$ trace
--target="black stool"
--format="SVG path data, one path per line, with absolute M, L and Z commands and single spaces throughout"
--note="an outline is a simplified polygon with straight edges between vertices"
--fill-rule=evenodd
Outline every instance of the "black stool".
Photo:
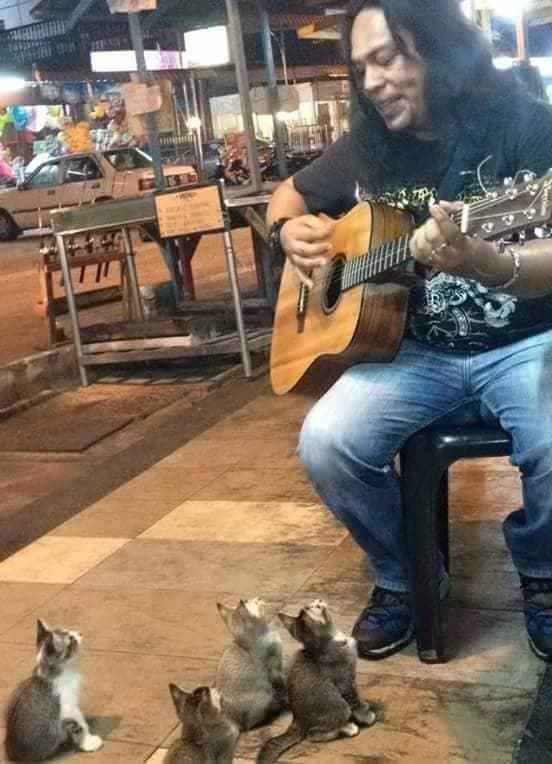
M 438 576 L 439 552 L 443 555 L 445 567 L 449 571 L 448 467 L 457 460 L 463 458 L 506 456 L 511 454 L 512 447 L 510 437 L 502 429 L 474 426 L 426 428 L 408 439 L 400 454 L 402 497 L 407 530 L 416 635 L 420 660 L 427 663 L 437 663 L 446 661 Z

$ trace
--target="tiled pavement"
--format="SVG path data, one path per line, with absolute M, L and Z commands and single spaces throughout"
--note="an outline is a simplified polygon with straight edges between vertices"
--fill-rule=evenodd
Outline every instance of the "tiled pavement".
M 95 497 L 67 519 L 0 564 L 0 704 L 4 703 L 14 685 L 29 673 L 33 663 L 36 616 L 52 624 L 77 628 L 84 634 L 84 708 L 107 741 L 99 754 L 70 756 L 74 762 L 159 762 L 178 728 L 167 686 L 173 680 L 188 688 L 210 682 L 228 634 L 216 611 L 217 600 L 232 604 L 240 597 L 263 596 L 275 607 L 293 610 L 316 595 L 327 599 L 344 631 L 349 628 L 371 589 L 360 552 L 317 500 L 302 472 L 294 451 L 298 429 L 309 403 L 298 397 L 273 398 L 264 382 L 256 382 L 260 394 L 183 445 L 159 451 L 159 458 L 122 482 L 115 480 L 104 494 L 85 488 L 83 495 Z M 451 484 L 453 594 L 449 614 L 450 662 L 432 667 L 418 662 L 414 646 L 384 662 L 359 662 L 361 694 L 378 705 L 380 723 L 353 739 L 322 745 L 302 744 L 282 760 L 384 764 L 396 762 L 507 764 L 522 729 L 544 666 L 530 654 L 525 639 L 516 578 L 501 535 L 500 519 L 519 502 L 516 475 L 505 459 L 459 463 L 454 469 Z M 261 741 L 287 724 L 284 718 L 272 727 L 242 736 L 238 755 L 243 762 L 252 760 Z M 288 656 L 294 648 L 291 638 L 283 638 Z M 75 479 L 89 482 L 95 478 L 88 472 Z M 148 449 L 147 437 L 134 448 Z M 194 416 L 187 407 L 182 416 Z

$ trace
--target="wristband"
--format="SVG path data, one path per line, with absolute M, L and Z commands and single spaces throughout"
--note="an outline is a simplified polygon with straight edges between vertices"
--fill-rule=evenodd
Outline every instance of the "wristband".
M 276 220 L 270 227 L 268 235 L 268 244 L 274 259 L 278 259 L 285 260 L 285 253 L 282 246 L 280 236 L 283 225 L 292 218 L 287 217 L 283 217 Z

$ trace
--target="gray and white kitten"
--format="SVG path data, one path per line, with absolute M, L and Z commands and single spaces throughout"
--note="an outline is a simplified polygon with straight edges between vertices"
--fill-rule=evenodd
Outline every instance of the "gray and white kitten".
M 287 693 L 283 667 L 281 638 L 276 629 L 269 623 L 266 603 L 259 599 L 241 600 L 235 610 L 218 603 L 218 610 L 233 638 L 233 643 L 225 649 L 218 666 L 215 684 L 222 691 L 226 711 L 242 731 L 250 730 L 270 720 L 287 707 Z
M 337 630 L 323 601 L 316 600 L 300 611 L 297 618 L 280 612 L 280 618 L 293 637 L 304 645 L 296 655 L 288 673 L 288 691 L 290 708 L 293 714 L 292 723 L 285 733 L 269 740 L 261 749 L 257 758 L 258 764 L 269 764 L 276 761 L 285 751 L 307 738 L 315 742 L 323 742 L 336 739 L 341 736 L 353 737 L 359 733 L 358 725 L 369 726 L 375 722 L 376 716 L 369 705 L 359 698 L 356 682 L 356 666 L 357 660 L 356 641 Z
M 71 746 L 87 752 L 97 751 L 103 743 L 101 738 L 90 733 L 87 723 L 80 709 L 79 698 L 81 679 L 78 662 L 81 637 L 78 632 L 58 629 L 51 630 L 41 619 L 37 621 L 37 650 L 36 665 L 31 677 L 21 683 L 11 697 L 7 707 L 5 750 L 9 759 L 15 761 L 41 761 L 50 757 L 63 747 Z
M 192 692 L 186 692 L 174 684 L 170 684 L 169 689 L 179 718 L 182 723 L 181 737 L 172 744 L 164 759 L 164 764 L 231 764 L 239 735 L 238 726 L 223 713 L 221 702 L 221 696 L 218 690 L 207 687 L 200 687 Z

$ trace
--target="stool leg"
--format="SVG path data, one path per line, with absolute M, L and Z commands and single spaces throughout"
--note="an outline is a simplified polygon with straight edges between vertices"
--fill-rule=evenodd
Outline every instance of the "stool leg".
M 438 530 L 439 547 L 442 554 L 445 570 L 450 573 L 449 524 L 449 508 L 448 504 L 449 488 L 448 469 L 445 469 L 442 476 L 439 484 L 437 500 L 438 504 L 437 509 L 437 516 L 436 518 Z
M 436 663 L 446 661 L 438 575 L 440 561 L 437 519 L 438 511 L 438 492 L 444 469 L 426 433 L 422 432 L 410 439 L 401 452 L 401 479 L 403 503 L 407 530 L 412 596 L 418 653 L 421 661 L 428 663 Z

